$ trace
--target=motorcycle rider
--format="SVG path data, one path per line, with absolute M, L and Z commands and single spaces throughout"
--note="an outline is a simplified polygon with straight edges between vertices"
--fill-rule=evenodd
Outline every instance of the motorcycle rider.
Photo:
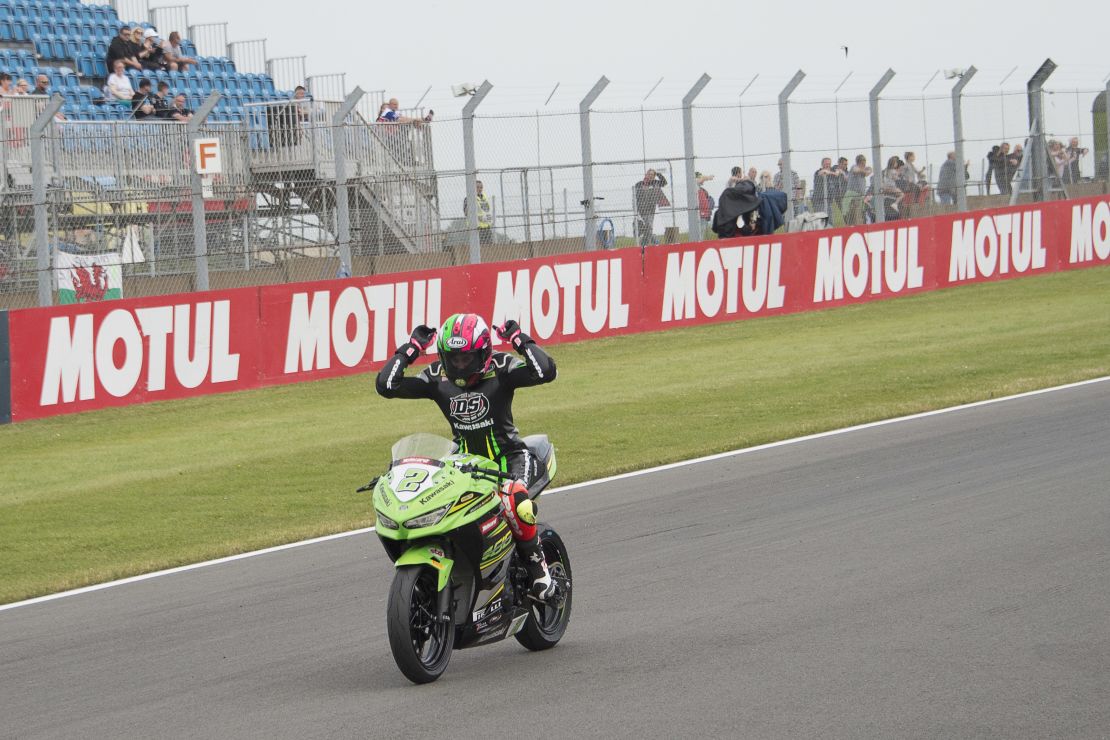
M 453 429 L 454 439 L 461 452 L 481 455 L 498 463 L 503 471 L 515 477 L 502 488 L 502 503 L 519 555 L 533 581 L 532 594 L 541 600 L 550 597 L 555 589 L 539 544 L 535 506 L 526 489 L 545 474 L 544 463 L 525 446 L 512 419 L 512 402 L 515 389 L 551 382 L 557 376 L 555 363 L 512 319 L 496 329 L 499 337 L 509 343 L 521 357 L 493 350 L 489 326 L 475 313 L 450 315 L 438 332 L 424 324 L 414 329 L 408 342 L 400 346 L 377 375 L 376 391 L 385 398 L 427 398 L 435 401 Z M 435 342 L 439 358 L 414 377 L 406 377 L 403 371 Z

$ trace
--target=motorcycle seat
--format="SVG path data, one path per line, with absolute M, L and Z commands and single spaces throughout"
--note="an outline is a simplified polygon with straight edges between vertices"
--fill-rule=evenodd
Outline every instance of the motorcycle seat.
M 533 499 L 537 498 L 550 482 L 550 468 L 554 455 L 554 447 L 547 435 L 526 435 L 522 440 L 536 458 L 543 462 L 545 472 L 529 487 L 528 494 L 529 498 Z

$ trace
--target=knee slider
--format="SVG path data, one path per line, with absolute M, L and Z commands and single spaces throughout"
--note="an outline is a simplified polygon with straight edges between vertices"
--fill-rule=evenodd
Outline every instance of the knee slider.
M 534 525 L 536 522 L 536 508 L 534 503 L 531 499 L 526 499 L 518 504 L 516 508 L 516 514 L 520 521 L 527 525 Z

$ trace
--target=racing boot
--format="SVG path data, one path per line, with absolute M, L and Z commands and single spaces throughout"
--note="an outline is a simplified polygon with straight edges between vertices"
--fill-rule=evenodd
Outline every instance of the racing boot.
M 516 541 L 517 553 L 526 567 L 533 582 L 530 593 L 534 598 L 543 601 L 548 599 L 555 594 L 556 585 L 551 576 L 537 535 L 530 540 Z

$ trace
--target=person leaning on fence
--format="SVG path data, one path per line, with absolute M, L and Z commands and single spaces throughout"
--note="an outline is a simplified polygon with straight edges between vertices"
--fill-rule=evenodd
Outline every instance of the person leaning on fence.
M 171 111 L 171 117 L 175 120 L 186 122 L 190 120 L 193 116 L 193 111 L 186 106 L 186 95 L 182 93 L 175 95 L 173 107 Z
M 955 151 L 949 151 L 945 160 L 940 169 L 937 182 L 937 198 L 942 205 L 954 205 L 957 200 L 957 189 L 960 185 L 958 178 L 958 166 L 956 162 L 956 155 Z
M 872 168 L 867 165 L 866 157 L 861 154 L 856 157 L 854 166 L 849 170 L 846 190 L 841 205 L 844 222 L 847 225 L 859 224 L 863 222 L 864 204 L 864 198 L 868 190 L 867 185 L 868 179 L 872 174 Z
M 477 213 L 478 230 L 480 245 L 484 246 L 493 244 L 493 212 L 490 200 L 484 193 L 484 186 L 482 181 L 476 181 Z M 463 204 L 464 217 L 469 215 L 468 199 L 464 197 Z
M 754 183 L 745 180 L 723 190 L 717 204 L 717 209 L 712 222 L 712 229 L 721 239 L 753 235 L 764 235 L 773 233 L 784 224 L 784 213 L 788 204 L 786 194 L 781 191 L 771 189 L 761 193 L 757 191 Z
M 136 120 L 143 120 L 147 118 L 154 118 L 156 111 L 154 96 L 151 90 L 152 85 L 149 79 L 144 78 L 139 81 L 138 91 L 134 93 L 131 101 L 133 116 Z
M 633 186 L 633 202 L 636 215 L 634 224 L 637 244 L 642 247 L 654 244 L 653 224 L 656 210 L 660 205 L 669 205 L 663 190 L 668 183 L 664 176 L 653 169 L 648 169 L 644 177 Z
M 704 175 L 700 172 L 696 172 L 695 175 L 697 186 L 697 191 L 699 218 L 701 223 L 701 233 L 695 236 L 699 240 L 706 238 L 706 230 L 710 227 L 712 216 L 716 206 L 715 202 L 704 186 L 705 183 L 714 179 L 714 175 Z M 739 172 L 739 167 L 733 169 Z M 694 238 L 693 234 L 690 238 Z

